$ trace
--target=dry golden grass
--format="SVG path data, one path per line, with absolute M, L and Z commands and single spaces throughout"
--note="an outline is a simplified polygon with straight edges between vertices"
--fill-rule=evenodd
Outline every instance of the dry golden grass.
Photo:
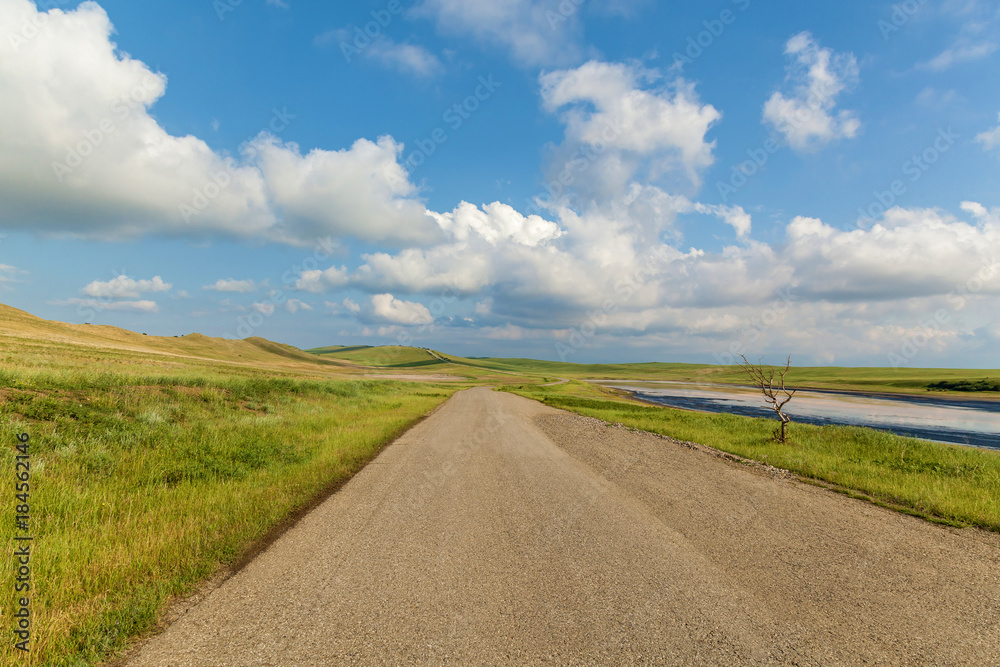
M 257 337 L 240 340 L 214 338 L 195 333 L 173 337 L 150 336 L 107 325 L 78 325 L 46 320 L 0 303 L 0 344 L 6 349 L 22 347 L 28 349 L 42 347 L 46 350 L 58 349 L 67 352 L 77 349 L 117 353 L 117 358 L 127 358 L 129 353 L 138 353 L 143 358 L 152 358 L 166 364 L 173 358 L 179 358 L 181 364 L 200 360 L 212 363 L 274 368 L 278 370 L 291 370 L 308 374 L 319 374 L 356 369 L 356 365 L 339 360 L 321 358 L 290 346 Z
M 235 562 L 273 527 L 334 484 L 351 476 L 388 442 L 460 387 L 458 382 L 435 384 L 361 379 L 369 369 L 347 362 L 326 360 L 293 347 L 256 338 L 236 342 L 203 336 L 153 337 L 113 327 L 54 323 L 0 304 L 0 432 L 8 445 L 0 449 L 0 486 L 6 489 L 0 538 L 9 549 L 0 581 L 0 616 L 9 620 L 16 608 L 13 582 L 15 434 L 31 434 L 32 609 L 32 653 L 25 657 L 15 650 L 7 622 L 0 650 L 0 665 L 94 665 L 120 651 L 130 638 L 153 629 L 169 600 L 192 591 L 201 581 Z

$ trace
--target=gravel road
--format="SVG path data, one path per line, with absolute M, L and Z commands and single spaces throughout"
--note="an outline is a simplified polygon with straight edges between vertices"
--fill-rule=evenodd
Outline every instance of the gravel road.
M 1000 665 L 1000 536 L 980 531 L 943 528 L 803 483 L 787 475 L 726 460 L 706 450 L 554 410 L 516 396 L 480 388 L 460 392 L 391 446 L 340 490 L 163 632 L 134 651 L 130 665 L 502 665 L 506 664 L 601 665 Z

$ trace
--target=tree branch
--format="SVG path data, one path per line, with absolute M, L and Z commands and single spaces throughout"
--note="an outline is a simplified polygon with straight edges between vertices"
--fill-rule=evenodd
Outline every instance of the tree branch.
M 785 383 L 785 377 L 790 368 L 790 354 L 786 359 L 786 365 L 778 374 L 778 387 L 775 387 L 775 369 L 771 368 L 766 376 L 762 362 L 756 365 L 751 363 L 745 356 L 741 354 L 743 362 L 740 366 L 753 384 L 760 389 L 766 402 L 777 415 L 781 422 L 779 441 L 785 442 L 785 425 L 790 422 L 790 417 L 784 413 L 783 409 L 796 393 L 797 389 L 787 390 Z M 784 397 L 779 396 L 784 393 Z

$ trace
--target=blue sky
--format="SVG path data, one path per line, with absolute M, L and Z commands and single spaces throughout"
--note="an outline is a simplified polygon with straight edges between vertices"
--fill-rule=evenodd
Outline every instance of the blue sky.
M 256 335 L 297 345 L 409 343 L 470 355 L 523 356 L 580 361 L 728 361 L 739 352 L 812 364 L 1000 367 L 1000 257 L 1000 85 L 1000 6 L 983 0 L 816 3 L 723 0 L 693 4 L 618 0 L 436 0 L 324 3 L 295 0 L 195 0 L 166 3 L 0 1 L 0 301 L 50 319 L 121 326 L 154 334 Z

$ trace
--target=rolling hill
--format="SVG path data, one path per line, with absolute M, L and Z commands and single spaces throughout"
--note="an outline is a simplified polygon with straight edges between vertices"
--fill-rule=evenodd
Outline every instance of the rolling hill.
M 172 337 L 151 336 L 108 325 L 79 325 L 43 319 L 21 310 L 0 303 L 0 341 L 5 351 L 27 359 L 42 354 L 56 354 L 62 357 L 86 359 L 89 354 L 99 350 L 103 357 L 125 363 L 160 365 L 173 359 L 179 362 L 202 362 L 216 364 L 245 365 L 326 372 L 352 368 L 352 364 L 307 353 L 292 346 L 256 337 L 239 340 L 215 338 L 196 333 Z

